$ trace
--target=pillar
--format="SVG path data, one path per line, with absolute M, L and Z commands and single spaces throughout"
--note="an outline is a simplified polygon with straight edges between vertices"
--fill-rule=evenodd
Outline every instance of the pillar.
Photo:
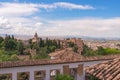
M 84 72 L 84 68 L 83 64 L 79 64 L 77 70 L 77 80 L 84 80 L 84 74 L 83 76 Z
M 30 80 L 34 80 L 34 71 L 30 71 Z
M 70 72 L 69 65 L 64 65 L 63 68 L 63 72 L 64 74 L 68 74 L 69 76 Z
M 12 80 L 17 80 L 17 72 L 13 72 L 12 75 Z

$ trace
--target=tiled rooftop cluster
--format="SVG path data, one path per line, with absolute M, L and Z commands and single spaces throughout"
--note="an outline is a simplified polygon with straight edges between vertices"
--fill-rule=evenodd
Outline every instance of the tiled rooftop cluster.
M 64 59 L 66 60 L 62 59 L 64 60 L 59 59 L 55 59 L 51 60 L 47 59 L 49 60 L 36 60 L 24 61 L 20 61 L 6 62 L 0 62 L 0 68 L 4 68 L 17 67 L 30 66 L 45 65 L 57 64 L 70 63 L 81 62 L 85 61 L 83 62 L 92 61 L 106 60 L 110 60 L 115 58 L 120 57 L 120 55 L 108 55 L 106 56 L 94 56 L 86 57 L 82 56 L 79 58 L 71 60 L 73 59 L 69 59 L 68 60 Z
M 97 78 L 101 80 L 120 80 L 120 57 L 118 58 L 117 58 L 112 61 L 110 61 L 99 64 L 89 67 L 86 68 L 86 71 L 87 75 L 91 75 L 96 77 Z

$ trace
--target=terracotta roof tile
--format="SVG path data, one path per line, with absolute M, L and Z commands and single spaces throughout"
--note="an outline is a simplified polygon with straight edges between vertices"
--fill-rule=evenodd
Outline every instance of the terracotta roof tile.
M 117 57 L 119 58 L 112 60 L 114 61 L 110 61 L 99 64 L 92 66 L 86 68 L 86 73 L 94 76 L 100 79 L 104 79 L 103 78 L 106 80 L 120 80 L 120 57 Z
M 86 62 L 91 61 L 106 60 L 110 60 L 115 58 L 120 57 L 120 55 L 114 55 L 100 56 L 88 56 L 90 57 L 82 56 L 78 56 L 78 54 L 73 53 L 69 53 L 69 51 L 63 55 L 62 54 L 60 59 L 48 60 L 50 59 L 46 60 L 37 60 L 23 61 L 17 61 L 9 62 L 11 61 L 5 62 L 0 62 L 0 68 L 4 68 L 15 67 L 30 66 L 44 65 L 55 64 L 70 63 L 81 62 L 85 61 Z M 99 66 L 100 64 L 98 66 L 97 68 L 95 67 L 96 72 L 100 72 L 98 69 L 99 68 L 101 68 L 101 70 L 103 70 L 104 73 L 104 70 L 102 69 L 103 67 L 104 66 L 105 67 L 106 66 L 109 65 L 109 69 L 111 69 L 111 65 L 110 67 L 111 62 L 108 63 L 104 63 L 105 65 L 105 66 L 103 64 L 103 66 Z M 99 74 L 94 74 L 97 75 L 99 76 L 101 74 L 102 74 L 102 73 Z M 113 64 L 116 63 L 118 62 L 114 62 Z M 117 64 L 113 66 L 119 65 Z M 95 70 L 91 71 L 91 74 L 93 71 Z

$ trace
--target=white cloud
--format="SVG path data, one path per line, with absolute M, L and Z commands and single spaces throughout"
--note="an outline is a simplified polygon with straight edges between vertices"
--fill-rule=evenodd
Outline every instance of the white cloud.
M 30 15 L 34 13 L 39 11 L 39 10 L 36 6 L 36 4 L 32 4 L 20 3 L 0 3 L 0 15 L 5 16 L 23 16 Z
M 71 3 L 65 2 L 58 2 L 50 4 L 35 4 L 21 3 L 11 3 L 5 2 L 7 3 L 3 2 L 0 2 L 0 15 L 3 16 L 26 16 L 31 15 L 35 13 L 40 11 L 42 9 L 48 9 L 46 10 L 51 9 L 61 8 L 72 9 L 78 9 L 82 10 L 95 9 L 94 7 L 87 5 L 79 5 Z
M 52 21 L 50 27 L 51 28 L 46 28 L 45 32 L 49 35 L 49 34 L 54 35 L 72 35 L 81 36 L 85 36 L 100 37 L 119 37 L 120 33 L 119 30 L 120 32 L 120 25 L 119 21 L 120 23 L 120 18 L 103 19 L 89 18 L 84 18 L 86 19 L 71 20 L 56 21 Z
M 58 7 L 70 9 L 80 9 L 84 10 L 91 9 L 95 9 L 95 8 L 89 5 L 79 5 L 71 3 L 63 2 L 59 2 L 52 4 L 56 7 Z
M 83 10 L 96 9 L 92 6 L 88 5 L 80 5 L 72 3 L 64 2 L 56 2 L 52 4 L 38 4 L 39 8 L 50 9 L 62 8 L 69 9 L 76 9 Z
M 35 33 L 33 32 L 38 32 L 40 36 L 41 35 L 51 35 L 55 36 L 60 35 L 60 36 L 69 35 L 81 35 L 97 37 L 119 37 L 120 33 L 120 17 L 116 18 L 105 19 L 93 18 L 87 18 L 70 20 L 66 20 L 50 21 L 42 19 L 41 18 L 37 16 L 32 18 L 33 17 L 28 17 L 38 12 L 42 9 L 54 9 L 58 8 L 73 9 L 85 10 L 88 9 L 95 9 L 94 7 L 87 5 L 79 5 L 71 3 L 61 2 L 56 2 L 58 3 L 48 4 L 35 4 L 17 3 L 0 3 L 0 16 L 4 16 L 5 17 L 0 17 L 0 35 L 1 33 L 16 34 L 24 34 L 31 35 Z
M 41 21 L 37 19 L 31 18 L 30 20 L 26 18 L 26 19 L 21 19 L 21 21 L 23 20 L 23 22 L 16 22 L 14 24 L 14 20 L 13 22 L 8 21 L 11 19 L 0 19 L 4 23 L 6 23 L 6 25 L 10 25 L 13 26 L 7 29 L 0 29 L 0 33 L 5 33 L 18 34 L 33 35 L 35 31 L 36 33 L 37 31 L 40 36 L 46 36 L 44 35 L 51 36 L 61 36 L 70 35 L 83 36 L 100 37 L 119 37 L 120 33 L 119 30 L 120 32 L 120 25 L 119 21 L 120 23 L 120 18 L 103 19 L 101 18 L 102 19 L 92 18 L 87 18 L 71 20 L 66 20 L 50 21 L 46 21 L 48 20 Z M 25 23 L 22 23 L 24 22 L 25 20 Z M 4 32 L 1 31 L 4 30 Z
M 5 17 L 0 17 L 0 29 L 4 29 L 2 30 L 12 28 L 11 24 L 9 23 L 8 19 L 4 18 Z

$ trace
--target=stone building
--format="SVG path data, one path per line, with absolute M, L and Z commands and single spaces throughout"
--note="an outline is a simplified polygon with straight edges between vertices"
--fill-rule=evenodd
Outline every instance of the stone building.
M 35 33 L 33 38 L 32 39 L 32 43 L 38 43 L 39 42 L 39 38 L 37 34 L 38 33 Z
M 80 38 L 69 38 L 71 39 L 66 40 L 68 39 L 64 40 L 66 39 L 60 41 L 60 43 L 63 49 L 70 47 L 68 46 L 68 42 L 73 42 L 78 48 L 78 52 L 77 50 L 78 54 L 81 54 L 83 50 L 83 40 Z

